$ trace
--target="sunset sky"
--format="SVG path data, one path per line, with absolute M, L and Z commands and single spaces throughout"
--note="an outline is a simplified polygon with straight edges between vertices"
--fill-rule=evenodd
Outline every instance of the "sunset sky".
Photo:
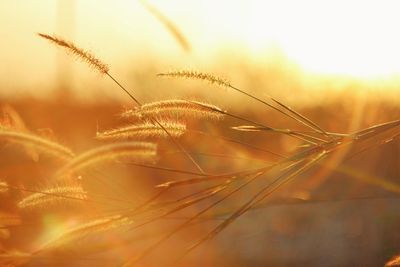
M 193 49 L 189 55 L 183 51 L 165 27 L 136 0 L 105 1 L 93 0 L 62 0 L 23 1 L 3 0 L 0 5 L 0 33 L 2 37 L 0 56 L 3 62 L 0 68 L 0 83 L 21 87 L 31 84 L 39 85 L 48 81 L 54 71 L 56 50 L 35 36 L 35 32 L 53 33 L 71 40 L 95 53 L 99 57 L 112 64 L 116 71 L 124 69 L 127 64 L 134 65 L 136 59 L 148 56 L 149 60 L 160 60 L 162 66 L 174 66 L 178 64 L 185 66 L 205 66 L 209 63 L 216 64 L 214 58 L 225 51 L 227 55 L 243 55 L 256 64 L 267 64 L 265 56 L 278 52 L 307 72 L 322 74 L 337 74 L 360 78 L 377 78 L 396 76 L 400 73 L 400 39 L 397 33 L 400 18 L 398 14 L 400 3 L 396 1 L 307 1 L 222 0 L 218 1 L 202 0 L 187 1 L 171 0 L 153 0 L 149 2 L 170 19 L 179 28 L 189 41 Z

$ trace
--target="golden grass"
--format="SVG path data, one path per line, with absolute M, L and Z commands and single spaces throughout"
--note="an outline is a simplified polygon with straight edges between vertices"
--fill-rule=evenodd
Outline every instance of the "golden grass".
M 57 207 L 64 208 L 68 206 L 75 205 L 79 205 L 81 200 L 87 200 L 87 192 L 80 186 L 56 186 L 54 187 L 46 188 L 38 190 L 38 193 L 33 193 L 19 201 L 17 205 L 20 209 L 24 209 L 35 210 L 37 209 L 42 210 L 49 208 Z
M 106 217 L 89 221 L 82 222 L 75 226 L 71 227 L 67 229 L 57 236 L 52 240 L 42 246 L 36 253 L 41 253 L 59 249 L 65 249 L 65 247 L 72 246 L 74 242 L 79 242 L 86 237 L 90 235 L 97 234 L 117 228 L 126 225 L 132 224 L 133 222 L 124 217 L 116 215 Z
M 176 70 L 178 71 L 173 71 L 161 73 L 158 73 L 157 76 L 162 77 L 178 78 L 195 79 L 206 81 L 212 84 L 215 84 L 224 87 L 231 87 L 231 83 L 227 80 L 212 74 L 198 71 L 190 70 Z
M 62 160 L 67 160 L 71 159 L 74 155 L 72 151 L 68 148 L 60 144 L 32 134 L 21 132 L 16 131 L 8 129 L 0 129 L 0 138 L 8 142 L 16 143 L 24 146 L 33 147 L 39 150 L 44 153 L 52 155 Z
M 85 62 L 90 66 L 97 70 L 101 73 L 105 74 L 109 71 L 109 67 L 104 63 L 102 62 L 92 54 L 89 52 L 76 46 L 74 43 L 67 41 L 59 37 L 48 35 L 49 34 L 38 33 L 38 37 L 39 36 L 45 39 L 58 46 L 65 48 L 66 50 Z
M 128 158 L 132 161 L 138 163 L 154 163 L 157 158 L 157 145 L 153 143 L 145 142 L 133 142 L 119 142 L 101 146 L 88 151 L 76 157 L 65 165 L 62 169 L 57 172 L 56 177 L 62 177 L 69 176 L 70 173 L 77 172 L 81 170 L 100 163 L 101 162 L 113 160 L 122 158 Z
M 231 82 L 214 75 L 197 71 L 175 71 L 157 74 L 162 77 L 196 79 L 220 86 L 230 88 L 278 113 L 285 119 L 290 119 L 295 126 L 281 129 L 267 126 L 245 116 L 232 114 L 212 104 L 184 99 L 171 99 L 143 104 L 109 73 L 109 68 L 92 54 L 61 38 L 43 34 L 38 35 L 65 49 L 114 81 L 117 86 L 126 92 L 136 105 L 134 109 L 122 113 L 120 117 L 132 120 L 131 124 L 96 133 L 95 140 L 108 142 L 88 149 L 77 155 L 65 146 L 35 135 L 6 128 L 0 128 L 0 140 L 33 148 L 63 160 L 64 165 L 46 177 L 51 185 L 34 190 L 0 181 L 0 194 L 10 189 L 30 193 L 15 204 L 21 210 L 38 210 L 52 214 L 51 210 L 56 207 L 67 213 L 69 204 L 87 207 L 89 211 L 65 214 L 75 222 L 67 226 L 34 249 L 26 249 L 26 253 L 10 249 L 0 253 L 0 263 L 5 266 L 20 266 L 30 261 L 34 264 L 50 255 L 62 259 L 67 258 L 74 263 L 90 256 L 98 256 L 99 251 L 105 255 L 117 246 L 107 244 L 110 239 L 100 240 L 109 232 L 129 254 L 123 257 L 123 267 L 139 265 L 155 252 L 160 246 L 201 220 L 202 216 L 209 214 L 238 197 L 240 200 L 237 207 L 228 211 L 223 218 L 185 248 L 180 248 L 178 255 L 171 256 L 170 261 L 181 260 L 206 242 L 213 239 L 243 215 L 256 208 L 280 189 L 302 175 L 323 168 L 338 172 L 389 191 L 399 192 L 398 185 L 373 176 L 360 173 L 343 166 L 325 163 L 337 153 L 349 149 L 356 155 L 398 139 L 400 135 L 400 120 L 390 121 L 350 133 L 339 133 L 326 131 L 310 119 L 269 95 L 267 101 L 234 86 Z M 269 164 L 265 163 L 256 166 L 228 172 L 219 172 L 217 167 L 206 173 L 201 166 L 214 161 L 204 160 L 185 148 L 190 145 L 191 150 L 221 146 L 217 139 L 209 136 L 206 143 L 196 138 L 187 140 L 182 144 L 179 138 L 187 132 L 187 123 L 196 122 L 208 123 L 213 120 L 219 120 L 228 115 L 235 125 L 217 123 L 223 138 L 245 144 L 238 140 L 222 135 L 233 129 L 239 140 L 245 134 L 271 134 L 296 138 L 299 146 Z M 153 177 L 155 196 L 144 197 L 139 201 L 133 201 L 118 191 L 125 189 L 120 179 L 127 170 L 110 174 L 106 173 L 105 163 L 119 166 L 126 161 L 148 169 L 153 174 L 160 171 L 174 175 L 165 177 L 158 175 Z M 188 214 L 182 221 L 154 236 L 147 242 L 136 241 L 131 233 L 136 233 L 155 223 L 160 223 L 163 230 L 164 219 L 184 212 Z M 54 179 L 78 177 L 82 172 L 98 179 L 72 179 L 93 186 L 83 189 L 83 185 L 69 184 L 55 184 Z M 156 10 L 144 2 L 147 8 L 168 26 L 185 48 L 185 41 Z M 158 146 L 165 146 L 167 151 L 172 148 L 164 144 L 167 139 L 172 146 L 179 149 L 176 157 L 158 153 Z M 186 165 L 177 158 L 181 155 L 190 160 L 196 171 L 185 169 Z M 171 168 L 155 165 L 160 156 L 164 163 L 178 163 Z M 227 154 L 237 151 L 228 146 L 218 147 Z M 247 146 L 253 159 L 260 157 L 253 147 Z M 131 193 L 140 194 L 140 188 L 129 188 Z M 397 257 L 386 266 L 395 266 Z M 202 153 L 211 159 L 212 153 Z M 238 121 L 248 125 L 236 125 Z M 306 130 L 296 130 L 305 126 Z M 224 170 L 235 167 L 229 165 Z M 80 250 L 80 246 L 85 246 L 85 250 Z M 136 181 L 142 178 L 137 174 Z M 135 176 L 128 172 L 129 177 Z M 149 139 L 153 142 L 142 141 Z
M 219 120 L 223 118 L 223 111 L 218 107 L 214 105 L 198 101 L 194 101 L 179 99 L 173 99 L 167 100 L 157 101 L 145 104 L 138 108 L 125 111 L 121 115 L 122 118 L 133 119 L 145 119 L 151 117 L 155 117 L 166 118 L 170 117 L 174 118 L 197 119 L 202 119 Z
M 134 124 L 127 126 L 109 130 L 102 132 L 98 132 L 95 137 L 100 140 L 107 140 L 130 139 L 135 139 L 158 138 L 167 138 L 170 136 L 174 137 L 174 138 L 182 136 L 186 130 L 186 126 L 184 123 L 170 120 L 166 120 L 160 122 L 166 130 L 150 122 L 147 122 Z M 165 130 L 169 131 L 167 135 L 167 133 Z
M 168 18 L 158 9 L 147 1 L 143 0 L 139 0 L 140 3 L 155 17 L 159 20 L 172 35 L 182 48 L 183 49 L 187 52 L 188 52 L 192 49 L 191 48 L 190 44 L 179 28 Z

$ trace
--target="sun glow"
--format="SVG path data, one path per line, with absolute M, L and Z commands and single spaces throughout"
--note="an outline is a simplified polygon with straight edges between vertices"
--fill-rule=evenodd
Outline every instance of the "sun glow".
M 250 47 L 257 52 L 269 45 L 278 45 L 288 57 L 298 63 L 306 70 L 327 74 L 341 74 L 366 77 L 396 74 L 400 73 L 400 38 L 397 33 L 397 27 L 400 23 L 400 17 L 396 14 L 400 6 L 400 2 L 390 1 L 377 1 L 373 2 L 363 1 L 333 1 L 328 3 L 321 1 L 249 1 L 247 9 L 248 20 L 238 21 L 232 27 L 239 29 Z
M 397 13 L 400 7 L 400 2 L 394 1 L 317 1 L 313 0 L 297 1 L 276 1 L 266 0 L 230 1 L 226 0 L 214 1 L 189 1 L 183 4 L 177 0 L 168 1 L 168 5 L 159 0 L 153 0 L 152 2 L 174 20 L 192 42 L 195 50 L 200 51 L 205 56 L 218 47 L 226 48 L 230 46 L 249 50 L 254 57 L 259 57 L 261 53 L 277 47 L 291 60 L 298 64 L 307 71 L 325 74 L 336 74 L 363 77 L 387 76 L 400 73 L 400 36 L 396 34 L 400 19 Z
M 242 0 L 196 1 L 164 0 L 147 0 L 174 23 L 188 39 L 192 48 L 191 53 L 185 53 L 165 26 L 137 1 L 125 0 L 117 1 L 77 0 L 65 1 L 45 1 L 40 4 L 28 2 L 17 6 L 13 1 L 3 1 L 0 10 L 0 21 L 5 25 L 15 25 L 11 27 L 3 27 L 1 35 L 6 36 L 0 46 L 0 54 L 7 67 L 1 70 L 0 82 L 16 88 L 26 88 L 33 84 L 40 86 L 47 83 L 49 78 L 57 76 L 56 55 L 58 51 L 48 48 L 47 44 L 37 38 L 36 32 L 54 33 L 73 41 L 79 45 L 93 51 L 98 57 L 111 64 L 115 72 L 122 72 L 128 68 L 142 68 L 142 64 L 137 64 L 137 60 L 143 57 L 143 62 L 149 64 L 155 60 L 166 63 L 156 63 L 163 66 L 191 66 L 204 69 L 220 66 L 226 58 L 218 56 L 223 52 L 227 51 L 225 55 L 235 61 L 253 62 L 262 66 L 271 63 L 271 55 L 278 53 L 307 72 L 325 75 L 342 75 L 365 79 L 383 78 L 400 76 L 400 39 L 396 29 L 400 22 L 400 16 L 396 15 L 400 7 L 400 1 L 324 1 L 306 0 L 302 1 Z M 75 73 L 87 71 L 85 66 L 81 68 L 79 64 L 70 64 L 68 69 L 65 65 L 61 68 L 63 73 L 79 68 Z M 29 75 L 38 63 L 45 60 L 40 73 Z M 57 57 L 57 61 L 71 62 L 63 55 Z M 10 53 L 15 48 L 19 53 Z M 20 18 L 16 24 L 15 16 Z M 31 52 L 27 47 L 36 50 Z M 92 11 L 96 5 L 96 12 Z

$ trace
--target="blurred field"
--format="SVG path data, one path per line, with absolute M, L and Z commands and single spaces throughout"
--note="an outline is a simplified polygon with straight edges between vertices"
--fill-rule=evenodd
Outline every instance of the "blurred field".
M 308 174 L 297 177 L 295 181 L 275 194 L 271 205 L 249 212 L 204 248 L 194 254 L 192 264 L 239 266 L 380 266 L 399 250 L 400 235 L 396 234 L 399 221 L 397 195 L 335 170 L 317 169 Z M 97 129 L 118 127 L 116 116 L 124 107 L 117 101 L 85 104 L 70 95 L 46 100 L 22 99 L 2 102 L 13 107 L 25 122 L 27 128 L 35 132 L 49 132 L 62 143 L 76 151 L 84 151 L 99 144 L 93 139 Z M 389 101 L 377 101 L 373 98 L 352 96 L 347 93 L 345 97 L 341 96 L 322 105 L 308 105 L 298 110 L 330 131 L 345 132 L 396 119 L 400 113 L 398 107 Z M 271 161 L 276 159 L 265 153 L 259 153 L 208 137 L 189 133 L 183 140 L 191 151 L 224 155 L 229 157 L 197 156 L 198 161 L 211 172 L 223 173 L 260 166 L 260 160 Z M 2 145 L 1 175 L 8 183 L 29 188 L 44 182 L 54 168 L 45 158 L 36 161 L 14 146 Z M 365 152 L 343 163 L 361 175 L 372 175 L 396 183 L 399 173 L 399 143 L 397 141 Z M 172 178 L 170 173 L 129 166 L 122 169 L 130 174 L 119 173 L 118 181 L 107 194 L 137 200 L 151 194 L 153 185 Z M 293 139 L 272 134 L 230 132 L 229 127 L 238 124 L 233 120 L 226 119 L 222 122 L 193 124 L 190 128 L 218 134 L 285 154 L 292 152 L 296 144 Z M 262 107 L 256 107 L 239 96 L 235 102 L 224 101 L 224 108 L 247 118 L 265 122 L 275 127 L 296 128 L 289 121 Z M 4 241 L 4 248 L 18 247 L 31 238 L 35 238 L 37 226 L 23 223 L 21 227 L 11 229 L 11 238 Z M 185 159 L 165 156 L 159 165 L 181 169 L 192 169 Z M 8 212 L 17 212 L 13 203 L 25 193 L 13 192 L 2 199 L 2 209 Z M 232 200 L 215 212 L 223 214 L 238 205 Z M 101 184 L 90 184 L 100 190 L 105 190 Z M 257 189 L 250 187 L 246 191 L 246 196 Z M 204 227 L 216 223 L 212 221 L 201 226 Z M 213 98 L 217 99 L 218 92 L 214 91 Z M 194 93 L 191 97 L 200 98 L 198 94 Z M 178 243 L 175 249 L 185 246 Z M 184 82 L 177 86 L 186 87 Z M 230 93 L 222 90 L 221 95 Z M 189 235 L 199 236 L 202 231 L 198 233 Z M 216 215 L 213 220 L 221 218 Z

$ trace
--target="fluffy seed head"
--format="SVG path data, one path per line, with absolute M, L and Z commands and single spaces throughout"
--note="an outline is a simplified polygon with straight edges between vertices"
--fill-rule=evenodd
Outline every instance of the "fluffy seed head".
M 102 218 L 89 221 L 83 222 L 66 230 L 58 236 L 43 246 L 40 250 L 55 250 L 60 248 L 64 249 L 74 245 L 74 241 L 79 240 L 81 241 L 91 235 L 97 235 L 104 232 L 111 230 L 116 229 L 120 227 L 129 225 L 133 223 L 133 221 L 127 218 L 120 215 L 115 215 L 113 216 L 109 216 Z
M 160 73 L 156 75 L 158 76 L 173 77 L 192 79 L 198 79 L 207 81 L 211 83 L 212 84 L 216 84 L 225 87 L 231 87 L 231 86 L 230 82 L 225 79 L 213 75 L 208 73 L 204 73 L 196 71 L 181 70 L 179 71 L 173 71 L 164 73 Z
M 169 100 L 157 101 L 145 104 L 138 108 L 126 111 L 120 115 L 123 118 L 132 118 L 139 119 L 155 117 L 168 117 L 191 118 L 221 119 L 223 116 L 223 111 L 218 107 L 214 105 L 197 101 L 193 101 L 176 99 Z
M 16 131 L 5 128 L 0 127 L 0 139 L 4 139 L 4 140 L 26 146 L 31 146 L 45 153 L 50 154 L 59 158 L 63 160 L 68 160 L 74 156 L 70 149 L 60 144 L 46 139 L 32 134 L 21 132 Z
M 125 159 L 128 158 L 132 161 L 139 163 L 154 163 L 157 158 L 157 145 L 153 143 L 145 142 L 130 142 L 122 142 L 105 145 L 95 148 L 83 153 L 72 160 L 56 173 L 56 177 L 64 177 L 73 172 L 79 171 L 90 166 L 92 166 L 98 163 L 115 159 L 120 159 L 121 157 Z
M 136 139 L 159 138 L 168 138 L 166 131 L 173 137 L 179 137 L 185 133 L 186 129 L 186 125 L 182 122 L 170 121 L 163 120 L 159 122 L 164 126 L 165 130 L 158 125 L 151 122 L 146 122 L 135 124 L 128 126 L 97 133 L 96 138 L 100 140 L 130 139 Z
M 75 45 L 75 44 L 71 42 L 55 36 L 51 36 L 47 34 L 38 33 L 39 36 L 50 41 L 51 42 L 56 45 L 64 48 L 69 52 L 71 53 L 99 71 L 100 73 L 104 74 L 108 73 L 109 69 L 109 67 L 89 52 L 76 46 Z
M 82 187 L 78 186 L 56 186 L 40 190 L 40 192 L 32 194 L 24 198 L 17 204 L 20 209 L 39 209 L 60 206 L 58 205 L 73 204 L 79 204 L 79 200 L 87 200 L 87 194 Z

